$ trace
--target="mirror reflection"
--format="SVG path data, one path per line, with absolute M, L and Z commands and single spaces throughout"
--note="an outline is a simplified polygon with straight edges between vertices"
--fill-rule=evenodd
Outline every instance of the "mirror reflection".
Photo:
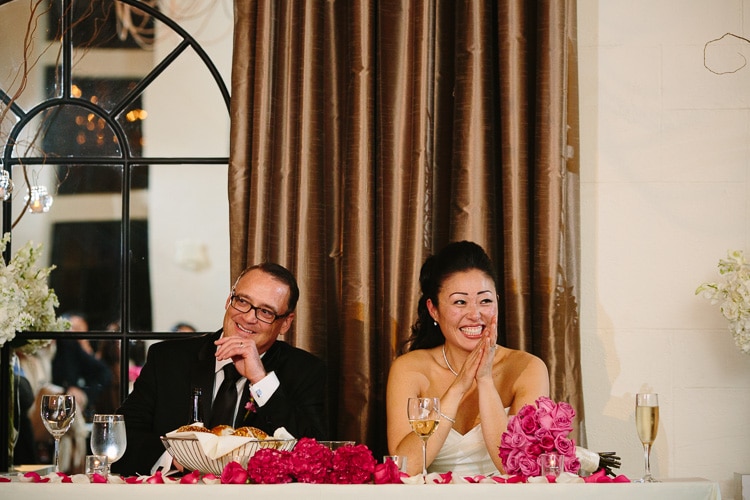
M 215 79 L 194 49 L 173 53 L 183 40 L 172 28 L 152 15 L 134 19 L 124 40 L 118 37 L 116 26 L 124 27 L 118 13 L 127 4 L 110 0 L 79 2 L 52 2 L 52 10 L 45 14 L 47 2 L 16 0 L 0 5 L 1 59 L 0 87 L 10 101 L 0 116 L 0 139 L 14 146 L 3 151 L 4 168 L 11 172 L 15 188 L 11 201 L 2 204 L 13 226 L 12 250 L 28 240 L 43 244 L 43 264 L 57 266 L 50 281 L 60 300 L 59 313 L 76 309 L 88 314 L 91 331 L 106 331 L 109 323 L 125 324 L 130 332 L 167 332 L 178 322 L 188 322 L 200 331 L 215 330 L 229 283 L 228 245 L 227 165 L 214 159 L 228 157 L 228 109 Z M 161 9 L 197 40 L 227 82 L 231 63 L 231 1 L 200 0 L 188 6 L 172 5 Z M 73 8 L 70 96 L 65 94 L 65 58 L 60 38 L 59 14 L 66 8 Z M 26 197 L 33 185 L 45 189 L 48 209 L 30 212 Z M 167 55 L 174 58 L 156 77 L 154 72 Z M 40 107 L 51 96 L 62 100 L 54 106 Z M 33 28 L 33 44 L 24 46 L 24 37 Z M 130 233 L 124 238 L 123 224 Z
M 87 448 L 87 424 L 94 412 L 112 414 L 131 387 L 145 359 L 148 344 L 174 331 L 212 331 L 219 327 L 229 286 L 227 167 L 229 127 L 228 91 L 232 49 L 232 0 L 207 0 L 160 3 L 159 10 L 133 10 L 132 2 L 113 0 L 0 0 L 0 170 L 11 174 L 14 190 L 0 208 L 4 232 L 12 231 L 11 253 L 30 240 L 43 245 L 40 266 L 56 266 L 49 279 L 60 301 L 58 312 L 71 319 L 71 335 L 57 335 L 47 346 L 33 353 L 18 349 L 13 361 L 19 401 L 10 440 L 16 443 L 13 463 L 49 463 L 52 444 L 39 419 L 38 403 L 43 393 L 75 393 L 83 416 L 65 436 L 60 470 L 80 473 Z M 60 22 L 68 11 L 73 24 Z

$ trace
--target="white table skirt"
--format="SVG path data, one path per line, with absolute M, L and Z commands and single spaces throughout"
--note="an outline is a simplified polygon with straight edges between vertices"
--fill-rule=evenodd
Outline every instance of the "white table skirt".
M 700 479 L 680 479 L 647 484 L 616 483 L 598 484 L 443 484 L 417 485 L 319 485 L 295 483 L 278 485 L 240 485 L 120 484 L 24 483 L 20 482 L 0 483 L 0 499 L 46 500 L 52 498 L 66 498 L 78 500 L 134 500 L 162 500 L 166 498 L 178 498 L 182 500 L 204 500 L 208 498 L 220 498 L 224 500 L 277 500 L 281 498 L 303 498 L 307 500 L 381 500 L 386 497 L 390 500 L 454 500 L 463 498 L 480 499 L 558 500 L 613 499 L 652 499 L 721 500 L 721 495 L 718 483 Z

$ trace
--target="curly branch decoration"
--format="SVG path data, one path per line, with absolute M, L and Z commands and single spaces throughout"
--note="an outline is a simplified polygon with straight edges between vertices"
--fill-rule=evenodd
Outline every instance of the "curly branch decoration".
M 739 67 L 729 71 L 718 71 L 711 68 L 707 61 L 707 50 L 711 44 L 714 44 L 720 42 L 726 38 L 731 37 L 742 41 L 746 43 L 750 44 L 750 39 L 730 33 L 727 33 L 719 38 L 707 42 L 704 46 L 704 67 L 713 73 L 720 75 L 725 74 L 735 73 L 744 68 L 747 64 L 747 59 L 741 52 L 737 52 L 742 62 Z

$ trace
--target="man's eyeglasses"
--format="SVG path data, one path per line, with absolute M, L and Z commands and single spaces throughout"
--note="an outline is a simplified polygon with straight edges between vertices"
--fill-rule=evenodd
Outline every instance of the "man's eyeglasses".
M 288 314 L 279 315 L 269 309 L 251 304 L 249 301 L 233 293 L 232 292 L 230 299 L 230 305 L 236 310 L 243 313 L 247 313 L 254 310 L 257 319 L 262 322 L 269 324 L 271 324 L 277 319 L 285 318 Z

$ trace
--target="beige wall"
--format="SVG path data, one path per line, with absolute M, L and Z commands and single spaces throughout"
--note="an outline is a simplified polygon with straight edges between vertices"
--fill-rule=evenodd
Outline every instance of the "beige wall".
M 582 256 L 582 354 L 589 448 L 596 450 L 615 450 L 624 458 L 622 472 L 633 478 L 643 473 L 642 448 L 635 433 L 634 394 L 642 390 L 660 393 L 661 421 L 652 457 L 652 471 L 659 477 L 704 477 L 721 482 L 723 498 L 733 498 L 733 472 L 750 472 L 750 356 L 739 353 L 716 306 L 693 294 L 700 282 L 718 279 L 716 264 L 729 248 L 749 250 L 750 132 L 750 66 L 731 74 L 717 75 L 704 68 L 704 44 L 729 32 L 741 35 L 750 18 L 750 1 L 678 0 L 606 1 L 578 0 L 581 98 Z M 723 46 L 711 59 L 724 68 L 736 63 L 736 51 L 750 56 L 750 45 Z

